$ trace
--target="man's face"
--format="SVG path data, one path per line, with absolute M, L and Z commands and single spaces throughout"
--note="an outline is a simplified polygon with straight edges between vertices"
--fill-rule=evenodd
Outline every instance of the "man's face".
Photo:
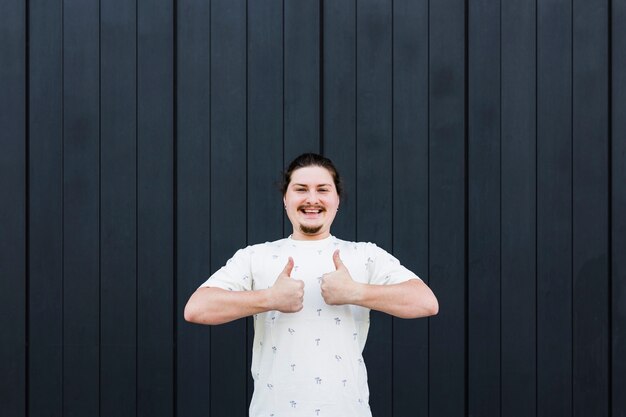
M 309 166 L 292 171 L 291 179 L 284 197 L 284 202 L 287 214 L 293 226 L 293 238 L 303 240 L 313 240 L 325 238 L 330 235 L 330 227 L 335 217 L 339 204 L 339 197 L 331 174 L 326 168 L 315 166 Z

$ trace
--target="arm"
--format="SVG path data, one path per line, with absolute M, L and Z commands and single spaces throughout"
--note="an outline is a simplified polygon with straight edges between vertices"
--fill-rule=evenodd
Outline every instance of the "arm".
M 272 310 L 276 310 L 286 313 L 298 312 L 303 308 L 304 282 L 300 280 L 291 279 L 290 274 L 294 264 L 293 259 L 290 259 L 272 287 L 265 290 L 243 291 L 230 291 L 219 288 L 209 287 L 202 287 L 195 291 L 190 298 L 184 310 L 184 317 L 186 321 L 201 324 L 223 324 L 244 317 Z
M 428 286 L 420 280 L 416 279 L 412 279 L 402 283 L 390 285 L 376 285 L 355 283 L 360 289 L 355 292 L 356 296 L 350 304 L 358 305 L 387 313 L 400 318 L 420 318 L 438 314 L 438 301 Z
M 219 288 L 209 287 L 201 287 L 194 292 L 185 306 L 184 315 L 185 320 L 193 323 L 214 325 L 226 323 L 240 318 L 272 310 L 268 290 L 242 291 L 230 291 Z
M 402 318 L 415 318 L 431 316 L 438 313 L 438 301 L 428 286 L 420 280 L 412 279 L 399 284 L 383 285 L 364 284 L 354 281 L 336 251 L 333 257 L 336 269 L 334 272 L 324 275 L 321 286 L 322 294 L 327 304 L 333 305 L 352 304 L 384 312 Z

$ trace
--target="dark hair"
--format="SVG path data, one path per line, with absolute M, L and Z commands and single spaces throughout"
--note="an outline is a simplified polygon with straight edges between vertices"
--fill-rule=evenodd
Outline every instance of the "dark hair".
M 313 153 L 304 153 L 293 160 L 289 165 L 287 169 L 283 172 L 282 179 L 280 186 L 283 196 L 285 195 L 290 182 L 292 173 L 297 169 L 312 166 L 318 166 L 327 169 L 333 178 L 334 184 L 338 194 L 341 197 L 343 193 L 343 185 L 338 172 L 331 160 L 321 155 Z

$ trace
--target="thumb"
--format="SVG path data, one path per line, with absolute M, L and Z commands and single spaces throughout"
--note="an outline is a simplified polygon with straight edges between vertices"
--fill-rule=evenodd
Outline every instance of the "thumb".
M 336 270 L 338 270 L 341 268 L 345 268 L 345 267 L 340 257 L 339 249 L 337 249 L 333 254 L 333 260 Z
M 286 275 L 288 277 L 290 277 L 294 264 L 293 258 L 291 257 L 289 257 L 286 265 L 281 274 L 282 276 L 283 274 Z

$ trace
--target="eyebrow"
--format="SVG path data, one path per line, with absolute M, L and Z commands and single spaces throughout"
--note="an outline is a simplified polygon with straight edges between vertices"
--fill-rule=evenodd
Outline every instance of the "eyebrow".
M 309 185 L 305 184 L 296 183 L 292 185 L 295 187 L 297 186 L 308 187 L 308 186 Z M 329 187 L 332 185 L 330 184 L 320 184 L 316 186 L 319 187 Z

